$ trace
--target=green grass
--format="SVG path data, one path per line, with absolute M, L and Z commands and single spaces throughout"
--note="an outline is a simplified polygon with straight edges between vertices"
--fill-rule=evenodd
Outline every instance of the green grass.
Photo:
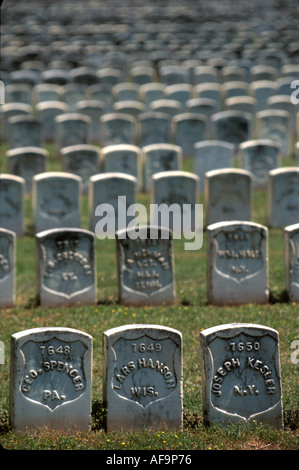
M 0 444 L 7 449 L 149 449 L 158 450 L 287 449 L 298 449 L 298 406 L 299 402 L 298 379 L 298 365 L 291 363 L 291 342 L 298 339 L 298 305 L 287 302 L 285 294 L 283 230 L 269 230 L 269 269 L 270 301 L 266 306 L 248 304 L 236 307 L 218 307 L 207 304 L 206 275 L 206 251 L 205 236 L 202 249 L 197 251 L 184 251 L 184 240 L 174 240 L 175 270 L 177 299 L 175 305 L 154 307 L 126 307 L 118 303 L 115 241 L 111 240 L 96 240 L 98 297 L 98 304 L 89 306 L 77 306 L 70 308 L 43 308 L 38 305 L 36 293 L 36 267 L 32 220 L 31 199 L 26 199 L 26 236 L 17 239 L 17 302 L 15 307 L 0 311 L 0 339 L 5 343 L 5 364 L 0 365 Z M 61 326 L 75 328 L 89 333 L 94 339 L 93 381 L 92 400 L 92 428 L 90 432 L 72 435 L 50 431 L 44 432 L 16 434 L 10 429 L 8 420 L 9 398 L 10 337 L 14 333 L 26 329 L 45 326 Z M 110 328 L 131 323 L 152 323 L 179 329 L 183 336 L 183 356 L 184 430 L 175 432 L 163 431 L 132 432 L 128 433 L 117 432 L 107 435 L 103 427 L 104 410 L 102 400 L 102 332 Z M 208 429 L 203 425 L 202 408 L 201 375 L 199 351 L 199 335 L 201 330 L 213 326 L 231 322 L 246 322 L 263 324 L 278 330 L 280 337 L 280 352 L 284 417 L 284 429 L 280 431 L 257 423 L 253 426 L 235 425 L 226 427 L 214 426 Z M 266 209 L 267 195 L 265 191 L 254 192 L 253 205 L 253 221 L 267 225 Z M 61 169 L 61 162 L 54 157 L 53 147 L 49 145 L 50 155 L 49 169 Z M 86 197 L 83 202 L 82 228 L 88 228 Z M 0 169 L 5 173 L 4 145 L 0 162 Z M 140 194 L 138 202 L 149 203 L 148 195 Z M 185 161 L 185 169 L 191 170 L 191 161 Z M 283 165 L 290 165 L 289 161 L 285 160 Z

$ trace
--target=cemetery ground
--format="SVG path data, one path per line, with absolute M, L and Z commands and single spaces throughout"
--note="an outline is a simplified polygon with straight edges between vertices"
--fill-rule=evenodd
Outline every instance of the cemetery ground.
M 17 239 L 16 265 L 16 307 L 1 310 L 0 321 L 1 338 L 5 346 L 5 363 L 0 365 L 0 444 L 7 449 L 30 450 L 147 450 L 177 451 L 184 450 L 297 450 L 299 442 L 298 426 L 299 422 L 298 349 L 294 349 L 294 342 L 298 339 L 298 305 L 288 301 L 285 292 L 285 279 L 283 229 L 269 229 L 269 276 L 270 302 L 265 305 L 248 304 L 239 306 L 219 307 L 207 304 L 206 271 L 206 236 L 201 250 L 195 251 L 184 251 L 184 239 L 174 241 L 174 259 L 176 290 L 176 303 L 170 306 L 127 307 L 118 303 L 118 294 L 115 240 L 96 240 L 98 299 L 97 305 L 58 308 L 43 308 L 39 306 L 36 291 L 36 270 L 35 247 L 32 218 L 31 198 L 26 198 L 26 235 Z M 16 434 L 11 431 L 8 418 L 9 402 L 10 342 L 11 334 L 27 329 L 46 326 L 75 328 L 93 336 L 93 377 L 91 431 L 84 433 L 69 434 L 48 430 L 31 433 Z M 143 432 L 114 432 L 107 434 L 104 428 L 105 411 L 102 400 L 102 333 L 113 327 L 136 323 L 149 323 L 175 328 L 183 334 L 183 386 L 184 426 L 182 430 L 169 431 L 165 428 L 158 431 L 147 430 Z M 236 322 L 263 324 L 279 331 L 284 430 L 278 430 L 256 422 L 252 425 L 236 424 L 224 427 L 218 426 L 205 427 L 203 421 L 199 337 L 200 331 L 213 326 Z M 267 191 L 261 190 L 254 192 L 252 221 L 267 225 Z M 60 170 L 61 162 L 55 157 L 54 147 L 46 146 L 50 153 L 49 170 Z M 88 211 L 87 200 L 85 196 L 82 207 L 82 228 L 88 228 Z M 2 145 L 0 167 L 4 173 L 6 145 Z M 149 206 L 149 195 L 140 193 L 137 201 Z M 283 166 L 294 166 L 294 158 L 283 160 Z M 184 160 L 184 170 L 191 171 L 192 161 Z

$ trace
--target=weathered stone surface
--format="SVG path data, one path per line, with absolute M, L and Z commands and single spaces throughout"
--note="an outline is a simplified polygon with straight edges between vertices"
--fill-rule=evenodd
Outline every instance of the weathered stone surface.
M 112 432 L 118 430 L 128 431 L 133 430 L 181 429 L 182 425 L 182 337 L 179 331 L 161 326 L 146 324 L 139 324 L 135 325 L 127 325 L 105 331 L 103 335 L 103 391 L 104 405 L 107 410 L 107 431 Z
M 268 203 L 268 222 L 271 227 L 281 228 L 295 224 L 299 221 L 299 167 L 284 167 L 282 168 L 278 168 L 269 172 Z
M 88 431 L 90 427 L 91 412 L 92 366 L 92 353 L 93 341 L 91 336 L 75 329 L 59 327 L 47 327 L 43 328 L 36 328 L 15 333 L 11 339 L 11 375 L 10 398 L 10 422 L 15 432 L 36 432 L 38 428 L 45 428 L 67 432 Z
M 259 423 L 267 424 L 282 429 L 282 407 L 279 350 L 279 337 L 277 331 L 266 326 L 247 323 L 232 323 L 208 328 L 200 333 L 203 403 L 204 420 L 207 425 L 216 424 L 228 424 L 232 422 Z
M 170 231 L 166 229 L 152 226 L 143 226 L 124 230 L 116 233 L 117 249 L 118 282 L 119 288 L 119 299 L 122 304 L 131 305 L 147 305 L 172 304 L 175 299 L 175 286 L 172 235 Z
M 206 225 L 229 220 L 237 220 L 250 221 L 252 209 L 252 180 L 251 173 L 245 170 L 233 168 L 223 168 L 225 169 L 210 171 L 205 174 L 205 219 Z
M 299 267 L 298 263 L 299 255 L 299 224 L 297 223 L 286 227 L 285 226 L 284 233 L 285 264 L 285 281 L 286 289 L 290 302 L 299 302 Z
M 250 303 L 267 303 L 269 294 L 268 283 L 268 229 L 262 225 L 251 222 L 235 221 L 229 221 L 212 224 L 207 227 L 207 258 L 208 268 L 207 272 L 208 294 L 208 300 L 210 304 L 228 305 Z
M 11 307 L 15 304 L 16 296 L 15 261 L 16 263 L 16 234 L 9 230 L 0 227 L 0 307 Z
M 70 228 L 80 228 L 81 224 L 81 178 L 70 173 L 60 172 L 47 172 L 33 176 L 32 202 L 35 233 L 50 229 L 67 227 Z
M 61 305 L 92 304 L 96 302 L 97 288 L 96 282 L 95 259 L 95 239 L 94 234 L 88 231 L 80 229 L 71 229 L 63 228 L 43 231 L 36 235 L 37 264 L 37 271 L 38 291 L 40 304 L 46 306 L 53 307 Z
M 24 219 L 24 209 L 25 187 L 26 183 L 24 178 L 9 174 L 2 173 L 0 176 L 0 227 L 10 230 L 16 233 L 17 236 L 23 236 L 25 228 Z

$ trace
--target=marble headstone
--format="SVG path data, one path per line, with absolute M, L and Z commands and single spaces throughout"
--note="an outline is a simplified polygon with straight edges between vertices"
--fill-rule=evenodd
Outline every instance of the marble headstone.
M 17 236 L 23 236 L 25 227 L 24 222 L 25 183 L 25 179 L 21 177 L 2 173 L 0 176 L 0 228 L 4 228 L 15 232 Z
M 170 228 L 173 232 L 175 237 L 182 232 L 187 233 L 187 231 L 195 231 L 199 225 L 197 209 L 199 178 L 195 174 L 184 171 L 175 170 L 173 171 L 166 171 L 157 173 L 152 176 L 151 201 L 151 220 L 155 220 L 155 224 L 161 224 Z M 161 207 L 166 207 L 166 212 L 160 217 L 163 218 L 168 211 L 169 218 L 167 221 L 169 225 L 163 220 L 160 221 L 155 218 L 160 216 L 158 213 Z M 183 211 L 189 208 L 188 222 L 185 218 L 187 213 Z
M 72 173 L 80 177 L 82 181 L 82 194 L 88 194 L 89 188 L 89 180 L 92 176 L 97 174 L 101 172 L 100 157 L 100 148 L 96 146 L 89 144 L 78 144 L 62 148 L 60 154 L 61 154 L 62 164 L 64 171 Z
M 235 146 L 228 142 L 216 140 L 207 140 L 200 142 L 196 143 L 194 147 L 194 158 L 193 162 L 194 168 L 194 172 L 199 178 L 199 188 L 200 192 L 204 192 L 204 188 L 205 176 L 206 172 L 214 170 L 233 167 L 233 159 Z
M 20 115 L 9 118 L 9 140 L 10 148 L 13 149 L 23 147 L 42 147 L 42 129 L 40 120 L 36 116 L 32 115 Z
M 252 135 L 252 118 L 250 114 L 240 111 L 222 111 L 214 114 L 211 118 L 214 130 L 214 139 L 219 140 L 225 141 L 235 145 L 237 150 L 238 147 L 243 141 L 250 140 Z
M 170 304 L 174 303 L 175 297 L 175 283 L 174 266 L 172 232 L 162 227 L 149 226 L 141 226 L 125 229 L 116 233 L 119 298 L 120 303 L 126 305 L 153 305 Z
M 251 172 L 252 175 L 253 189 L 265 189 L 268 187 L 269 175 L 270 171 L 279 167 L 280 166 L 281 158 L 280 146 L 275 142 L 268 139 L 258 139 L 246 141 L 240 144 L 240 156 L 242 168 Z
M 254 222 L 232 221 L 213 223 L 207 227 L 207 269 L 208 303 L 218 305 L 235 305 L 249 303 L 263 304 L 267 302 L 269 297 L 268 278 L 268 228 Z
M 229 220 L 237 220 L 250 221 L 252 209 L 252 177 L 249 171 L 233 168 L 223 168 L 225 169 L 215 170 L 205 173 L 205 219 L 206 225 Z
M 81 193 L 81 178 L 70 173 L 58 172 L 47 172 L 33 176 L 32 201 L 34 225 L 36 233 L 46 230 L 65 227 L 72 228 L 80 228 L 81 224 L 81 203 L 80 199 Z
M 101 159 L 101 165 L 104 172 L 110 173 L 119 172 L 124 173 L 130 175 L 134 177 L 138 180 L 138 185 L 140 188 L 141 182 L 140 180 L 141 176 L 141 152 L 139 147 L 133 145 L 125 144 L 119 144 L 117 145 L 113 145 L 107 146 L 102 148 L 100 153 Z
M 280 145 L 281 149 L 282 156 L 288 156 L 290 149 L 290 119 L 289 113 L 283 110 L 266 109 L 266 110 L 259 111 L 256 115 L 257 126 L 257 130 L 256 134 L 258 139 L 266 139 L 271 140 L 276 143 Z
M 178 430 L 182 428 L 182 336 L 180 332 L 174 329 L 157 325 L 144 324 L 122 326 L 105 331 L 103 335 L 103 393 L 104 405 L 107 410 L 107 432 L 122 430 L 125 432 L 130 430 L 143 431 L 147 429 L 156 430 Z
M 172 138 L 174 143 L 182 148 L 184 158 L 185 157 L 194 157 L 194 145 L 198 142 L 205 140 L 206 136 L 207 120 L 205 116 L 200 114 L 192 113 L 182 113 L 177 115 L 173 117 L 172 122 Z
M 9 230 L 0 227 L 0 307 L 5 308 L 14 306 L 16 298 L 15 297 L 15 286 L 16 282 L 15 277 L 16 248 L 16 234 Z
M 217 326 L 201 331 L 200 336 L 201 366 L 202 370 L 203 412 L 205 425 L 226 425 L 230 423 L 261 423 L 282 429 L 282 407 L 279 347 L 279 336 L 277 331 L 266 326 L 247 323 L 232 323 Z
M 139 135 L 139 146 L 143 147 L 148 145 L 161 143 L 162 144 L 169 143 L 171 140 L 171 118 L 167 114 L 159 112 L 149 111 L 139 115 L 138 121 Z
M 292 302 L 299 302 L 299 238 L 299 223 L 298 223 L 285 227 L 284 232 L 285 265 L 285 278 L 286 290 L 288 294 L 289 300 Z
M 95 267 L 96 263 L 95 256 L 95 238 L 94 234 L 88 231 L 80 229 L 73 229 L 63 228 L 59 229 L 50 229 L 36 234 L 37 270 L 37 283 L 40 305 L 49 307 L 85 304 L 92 304 L 96 302 L 97 293 L 96 274 Z
M 135 205 L 137 192 L 137 179 L 133 176 L 124 173 L 116 172 L 114 173 L 104 173 L 90 177 L 89 200 L 89 226 L 91 231 L 96 233 L 97 238 L 102 239 L 115 237 L 115 231 L 125 228 L 130 223 L 134 220 L 135 212 L 129 215 L 128 211 L 129 207 Z
M 268 204 L 268 222 L 271 227 L 280 228 L 299 223 L 299 167 L 284 167 L 282 168 L 278 168 L 269 172 Z
M 9 121 L 12 117 L 19 116 L 28 116 L 32 115 L 32 108 L 31 104 L 27 103 L 19 102 L 7 102 L 1 106 L 1 136 L 4 142 L 9 142 L 10 136 L 10 121 Z
M 90 430 L 91 414 L 92 368 L 93 340 L 91 336 L 81 331 L 69 328 L 57 327 L 45 327 L 21 331 L 12 335 L 11 340 L 11 374 L 10 397 L 10 422 L 14 431 L 19 432 L 35 432 L 40 428 L 69 432 L 84 432 Z
M 152 177 L 155 173 L 169 171 L 176 171 L 181 170 L 182 164 L 182 148 L 173 144 L 161 143 L 159 144 L 153 144 L 145 146 L 142 150 L 143 158 L 143 189 L 145 192 L 149 192 L 151 188 L 152 182 Z
M 13 174 L 20 177 L 24 178 L 25 182 L 25 189 L 26 193 L 31 194 L 32 190 L 32 180 L 35 175 L 41 173 L 46 172 L 47 167 L 49 158 L 49 153 L 46 149 L 35 147 L 23 147 L 10 150 L 6 153 L 9 173 Z
M 62 148 L 74 145 L 83 144 L 91 144 L 91 137 L 92 127 L 91 119 L 87 116 L 83 114 L 73 112 L 75 113 L 67 113 L 60 115 L 55 118 L 56 126 L 56 144 L 59 153 Z
M 112 145 L 117 144 L 128 144 L 135 145 L 137 137 L 137 121 L 135 117 L 125 113 L 108 113 L 103 115 L 100 119 L 100 142 L 102 146 Z

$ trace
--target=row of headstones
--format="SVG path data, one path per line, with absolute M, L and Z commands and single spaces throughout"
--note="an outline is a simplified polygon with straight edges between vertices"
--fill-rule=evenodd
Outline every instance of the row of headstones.
M 207 229 L 207 285 L 208 303 L 218 305 L 235 305 L 249 303 L 266 304 L 269 300 L 268 269 L 268 229 L 264 226 L 251 222 L 231 221 L 209 225 Z M 41 305 L 46 307 L 97 304 L 97 281 L 95 243 L 95 235 L 91 232 L 79 229 L 54 229 L 38 233 L 36 237 L 36 253 L 38 297 Z M 116 253 L 119 302 L 123 305 L 151 305 L 174 304 L 176 300 L 173 243 L 172 232 L 166 228 L 150 225 L 116 231 Z M 16 238 L 15 233 L 1 228 L 0 233 L 0 302 L 3 307 L 11 307 L 15 304 Z M 299 238 L 299 223 L 284 228 L 286 290 L 290 301 L 299 302 L 299 274 L 298 266 Z
M 276 111 L 275 115 L 271 114 L 264 115 L 260 123 L 259 139 L 248 140 L 252 133 L 247 118 L 241 115 L 221 113 L 217 122 L 218 129 L 217 136 L 218 140 L 204 140 L 198 141 L 198 133 L 192 129 L 192 120 L 188 123 L 188 118 L 184 123 L 186 127 L 182 126 L 182 133 L 177 135 L 177 140 L 183 145 L 177 145 L 165 142 L 158 130 L 160 121 L 160 117 L 150 118 L 148 124 L 153 140 L 158 140 L 160 134 L 162 143 L 158 144 L 152 144 L 142 147 L 127 143 L 105 146 L 101 148 L 90 144 L 83 143 L 60 148 L 60 155 L 64 171 L 75 173 L 83 179 L 83 187 L 87 189 L 89 177 L 102 171 L 127 173 L 138 179 L 138 189 L 149 190 L 151 177 L 153 172 L 170 170 L 180 170 L 182 157 L 186 156 L 186 152 L 192 152 L 194 161 L 194 172 L 203 182 L 206 171 L 222 168 L 228 168 L 233 166 L 233 159 L 235 155 L 240 155 L 243 169 L 249 170 L 253 174 L 255 187 L 266 186 L 268 171 L 280 166 L 280 157 L 289 154 L 290 146 L 290 136 L 288 130 L 288 120 L 284 111 Z M 19 116 L 11 119 L 17 120 L 15 128 L 16 132 L 27 146 L 14 148 L 6 152 L 8 172 L 25 178 L 28 192 L 30 192 L 33 175 L 46 171 L 49 152 L 43 148 L 36 145 L 42 143 L 32 140 L 31 126 L 36 124 L 29 115 L 27 120 Z M 79 120 L 67 118 L 65 124 L 71 126 L 67 133 L 73 142 L 79 134 L 74 125 Z M 118 136 L 122 135 L 121 124 L 127 120 L 124 114 L 120 119 L 114 120 L 113 127 Z M 295 149 L 298 160 L 298 142 Z M 184 132 L 189 127 L 191 133 Z M 87 141 L 81 136 L 78 140 Z M 202 122 L 196 120 L 196 124 Z
M 147 171 L 148 189 L 150 189 L 150 207 L 156 209 L 165 203 L 170 213 L 177 207 L 182 210 L 186 204 L 194 211 L 199 198 L 200 181 L 204 179 L 204 188 L 205 226 L 218 222 L 233 220 L 252 221 L 252 197 L 255 181 L 251 171 L 229 167 L 217 170 L 206 171 L 205 164 L 198 159 L 197 167 L 202 175 L 201 179 L 194 173 L 169 168 L 171 163 L 167 149 L 167 169 L 159 171 L 157 160 L 148 161 Z M 54 228 L 81 228 L 82 178 L 69 172 L 45 172 L 34 175 L 32 179 L 32 196 L 33 228 L 35 233 Z M 101 223 L 104 230 L 104 217 L 107 211 L 105 235 L 111 234 L 120 229 L 119 218 L 122 214 L 123 225 L 127 226 L 133 221 L 141 205 L 137 203 L 138 179 L 131 175 L 115 171 L 96 174 L 88 179 L 88 223 L 90 231 L 95 232 L 98 224 Z M 268 188 L 268 226 L 272 228 L 282 228 L 299 222 L 299 196 L 298 187 L 299 167 L 263 168 L 261 164 L 276 166 L 277 159 L 268 154 L 266 162 L 261 159 L 255 163 L 258 170 L 257 176 L 263 184 L 258 187 Z M 26 183 L 25 178 L 3 173 L 0 177 L 0 227 L 13 231 L 18 236 L 25 235 L 25 191 Z M 177 169 L 179 153 L 173 149 L 173 167 Z M 139 216 L 145 224 L 151 214 L 143 213 Z M 199 215 L 194 213 L 194 226 L 204 222 L 195 219 Z
M 246 19 L 250 21 L 250 33 L 244 23 L 244 16 L 240 22 L 227 17 L 227 11 L 219 18 L 220 28 L 213 27 L 218 20 L 218 11 L 211 15 L 212 27 L 210 21 L 206 23 L 202 11 L 198 17 L 192 4 L 193 23 L 178 20 L 173 14 L 173 10 L 161 21 L 164 9 L 159 4 L 159 11 L 156 21 L 143 14 L 138 18 L 137 13 L 133 21 L 130 11 L 125 12 L 129 17 L 125 24 L 121 24 L 124 20 L 109 13 L 109 23 L 105 17 L 103 25 L 100 18 L 95 25 L 93 17 L 84 22 L 86 10 L 75 15 L 83 20 L 79 24 L 74 24 L 73 15 L 68 19 L 59 23 L 62 13 L 56 14 L 54 30 L 51 21 L 41 24 L 39 17 L 35 25 L 31 14 L 28 22 L 32 30 L 27 30 L 24 24 L 25 36 L 20 35 L 19 25 L 9 24 L 10 28 L 7 32 L 11 34 L 15 31 L 20 51 L 14 43 L 3 51 L 7 54 L 7 70 L 10 62 L 15 63 L 11 58 L 16 48 L 15 66 L 34 58 L 36 63 L 35 70 L 38 74 L 45 63 L 59 64 L 66 61 L 65 69 L 73 63 L 91 65 L 97 68 L 109 62 L 105 55 L 114 57 L 116 63 L 123 69 L 123 63 L 130 58 L 151 59 L 156 62 L 165 58 L 172 58 L 174 63 L 177 60 L 186 60 L 186 56 L 205 60 L 216 57 L 221 64 L 238 57 L 260 63 L 285 63 L 288 59 L 288 55 L 296 34 L 290 29 L 286 31 L 281 24 L 281 18 L 274 20 L 273 17 L 262 25 L 250 13 Z M 91 7 L 86 9 L 96 17 L 99 12 Z M 294 41 L 295 53 L 289 57 L 296 62 L 296 44 Z M 291 23 L 293 19 L 288 16 L 286 20 Z M 290 35 L 288 39 L 284 36 L 288 31 Z M 101 23 L 101 34 L 97 29 Z M 77 39 L 79 29 L 81 41 Z M 152 76 L 150 67 L 147 75 Z M 286 8 L 283 14 L 290 14 Z M 36 33 L 42 27 L 42 33 Z M 84 37 L 84 47 L 81 42 Z M 253 25 L 254 19 L 258 24 Z M 82 54 L 83 47 L 86 54 Z M 117 36 L 114 41 L 113 34 Z M 132 79 L 135 73 L 131 73 Z M 51 13 L 47 12 L 46 17 Z M 119 11 L 118 7 L 114 10 Z
M 101 173 L 124 173 L 137 179 L 138 191 L 149 192 L 151 187 L 151 179 L 154 174 L 161 171 L 178 171 L 182 169 L 184 154 L 181 146 L 167 143 L 157 143 L 141 147 L 130 144 L 118 144 L 101 147 L 88 144 L 80 144 L 68 146 L 61 149 L 59 161 L 64 172 L 72 173 L 82 178 L 82 194 L 88 193 L 90 178 Z M 283 155 L 280 144 L 269 138 L 262 138 L 242 141 L 238 147 L 238 151 L 236 155 L 236 146 L 224 140 L 203 140 L 194 144 L 192 163 L 193 167 L 193 173 L 200 178 L 200 192 L 204 191 L 203 182 L 207 171 L 234 167 L 234 160 L 236 156 L 241 168 L 252 173 L 254 189 L 259 188 L 266 188 L 268 183 L 268 172 L 281 167 Z M 24 178 L 26 182 L 26 193 L 30 194 L 32 190 L 32 180 L 35 175 L 46 172 L 49 164 L 49 152 L 45 148 L 28 146 L 13 149 L 5 152 L 7 173 Z M 299 141 L 295 147 L 295 153 L 296 167 L 299 159 Z
M 17 332 L 11 336 L 10 423 L 14 432 L 33 432 L 40 428 L 54 429 L 69 432 L 90 430 L 91 422 L 93 352 L 93 338 L 89 334 L 75 329 L 59 327 L 45 327 Z M 105 427 L 107 432 L 157 430 L 161 429 L 178 430 L 183 428 L 183 361 L 181 332 L 172 328 L 148 324 L 120 326 L 103 332 L 103 399 L 105 411 Z M 236 324 L 232 323 L 209 328 L 200 332 L 200 356 L 202 379 L 203 413 L 205 425 L 242 422 L 249 423 L 256 422 L 269 425 L 279 429 L 283 429 L 283 419 L 279 343 L 279 335 L 277 331 L 267 326 L 243 323 Z
M 294 80 L 298 72 L 298 64 L 290 62 L 282 65 L 280 70 L 276 67 L 266 64 L 254 64 L 246 69 L 241 66 L 223 63 L 220 69 L 214 65 L 208 64 L 195 59 L 185 60 L 183 64 L 169 61 L 161 61 L 157 68 L 150 59 L 137 59 L 131 63 L 129 58 L 124 59 L 123 68 L 104 65 L 98 69 L 96 65 L 81 66 L 68 69 L 65 64 L 64 69 L 47 69 L 44 65 L 35 61 L 24 61 L 26 66 L 23 70 L 13 71 L 6 75 L 8 85 L 13 87 L 8 89 L 9 93 L 18 90 L 14 86 L 21 84 L 31 88 L 32 95 L 27 93 L 26 99 L 33 98 L 38 101 L 40 96 L 39 92 L 45 90 L 44 85 L 56 85 L 56 96 L 61 97 L 65 86 L 73 85 L 94 86 L 100 85 L 105 86 L 115 93 L 116 100 L 118 96 L 118 84 L 132 84 L 132 90 L 135 90 L 134 99 L 140 96 L 136 94 L 138 87 L 155 83 L 159 83 L 165 87 L 182 84 L 192 87 L 196 87 L 206 83 L 214 83 L 222 86 L 223 91 L 229 95 L 232 82 L 243 84 L 242 89 L 247 92 L 249 83 L 266 80 L 273 83 L 278 91 L 284 94 L 285 88 L 289 86 L 289 79 Z
M 37 115 L 33 115 L 31 105 L 19 103 L 10 103 L 2 106 L 3 139 L 7 141 L 11 149 L 27 146 L 43 147 L 47 141 L 54 141 L 58 155 L 63 147 L 79 144 L 95 144 L 105 146 L 115 144 L 129 144 L 143 146 L 155 143 L 172 143 L 182 147 L 184 156 L 193 156 L 195 143 L 207 139 L 223 140 L 236 145 L 251 139 L 255 133 L 258 138 L 268 138 L 280 143 L 283 155 L 288 155 L 290 148 L 290 139 L 298 134 L 296 127 L 298 120 L 298 107 L 292 104 L 289 97 L 285 97 L 287 105 L 257 112 L 255 116 L 245 111 L 235 110 L 217 111 L 206 103 L 194 112 L 182 112 L 172 115 L 170 111 L 174 100 L 161 100 L 161 107 L 149 112 L 138 112 L 137 116 L 131 113 L 135 104 L 124 101 L 127 106 L 116 112 L 103 113 L 102 108 L 95 102 L 84 102 L 85 109 L 81 108 L 75 112 L 71 112 L 64 103 L 43 102 Z
M 207 77 L 207 81 L 195 86 L 180 82 L 169 85 L 158 82 L 147 83 L 140 85 L 128 82 L 121 82 L 113 86 L 97 84 L 90 85 L 72 83 L 64 86 L 53 83 L 41 83 L 32 87 L 24 83 L 8 84 L 5 88 L 5 100 L 6 104 L 17 103 L 22 103 L 37 109 L 41 116 L 46 114 L 47 109 L 81 112 L 97 118 L 109 111 L 120 112 L 127 109 L 135 116 L 145 111 L 156 111 L 164 109 L 172 115 L 187 111 L 211 115 L 214 112 L 226 109 L 245 111 L 251 114 L 269 108 L 291 110 L 290 96 L 293 91 L 291 87 L 296 75 L 283 78 L 276 81 L 265 78 L 248 83 L 236 79 L 221 85 L 214 82 Z

